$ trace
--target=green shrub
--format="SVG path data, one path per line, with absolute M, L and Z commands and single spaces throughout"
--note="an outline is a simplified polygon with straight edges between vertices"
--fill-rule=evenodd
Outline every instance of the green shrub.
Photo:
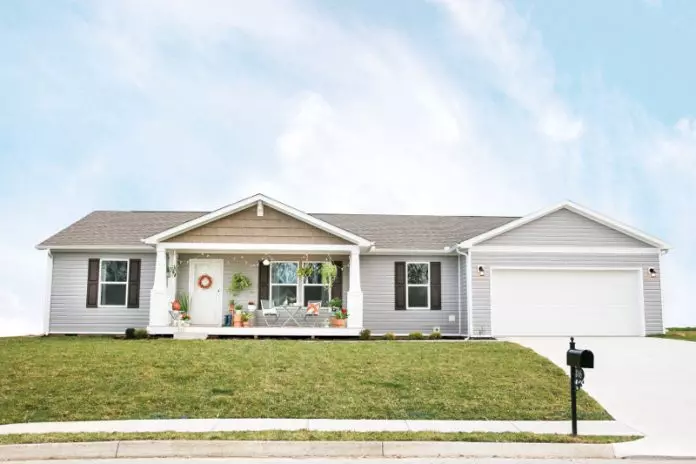
M 412 340 L 421 340 L 425 338 L 421 332 L 411 332 L 410 334 L 409 332 L 408 338 Z
M 428 338 L 432 340 L 440 339 L 442 338 L 442 334 L 438 331 L 433 331 L 433 332 L 429 334 Z
M 396 340 L 396 335 L 392 332 L 388 332 L 384 334 L 384 339 L 387 340 Z
M 361 330 L 359 337 L 362 340 L 369 340 L 371 337 L 371 331 L 368 329 L 366 328 Z
M 125 339 L 135 339 L 135 329 L 133 328 L 127 328 L 125 331 Z
M 140 328 L 135 330 L 134 334 L 134 338 L 137 339 L 145 339 L 149 338 L 149 335 L 146 329 L 142 328 Z

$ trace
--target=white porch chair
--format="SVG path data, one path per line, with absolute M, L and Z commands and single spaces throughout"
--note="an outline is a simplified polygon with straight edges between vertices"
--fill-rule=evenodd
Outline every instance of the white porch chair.
M 262 316 L 266 325 L 270 326 L 269 322 L 269 318 L 275 317 L 275 322 L 277 325 L 279 318 L 278 310 L 274 307 L 272 307 L 269 300 L 264 300 L 260 300 L 261 306 Z

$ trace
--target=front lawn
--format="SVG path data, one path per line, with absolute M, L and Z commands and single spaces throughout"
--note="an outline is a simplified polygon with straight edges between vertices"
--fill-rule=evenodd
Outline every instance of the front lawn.
M 661 335 L 656 336 L 662 338 L 690 341 L 696 341 L 696 327 L 682 327 L 678 328 L 667 328 L 666 334 Z
M 568 378 L 559 368 L 530 350 L 511 343 L 493 342 L 447 342 L 228 340 L 187 341 L 161 340 L 117 340 L 106 338 L 50 337 L 42 338 L 0 339 L 0 423 L 112 419 L 193 418 L 233 417 L 492 420 L 569 420 Z M 581 419 L 610 419 L 609 415 L 592 399 L 580 391 L 579 408 Z

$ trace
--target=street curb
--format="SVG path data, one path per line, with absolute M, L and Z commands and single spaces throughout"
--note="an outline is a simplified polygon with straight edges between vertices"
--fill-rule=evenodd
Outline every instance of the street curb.
M 375 458 L 460 457 L 537 458 L 602 458 L 611 459 L 615 457 L 614 444 L 506 443 L 450 442 L 392 442 L 370 441 L 224 441 L 171 440 L 167 441 L 122 441 L 75 443 L 56 443 L 0 446 L 0 461 L 19 461 L 57 459 L 151 458 L 172 458 L 245 457 L 249 458 L 274 457 L 298 458 L 307 457 L 370 457 Z

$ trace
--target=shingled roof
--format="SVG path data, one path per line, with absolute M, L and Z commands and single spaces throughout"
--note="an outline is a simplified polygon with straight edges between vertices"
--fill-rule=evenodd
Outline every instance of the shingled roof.
M 373 242 L 378 249 L 439 250 L 498 227 L 518 217 L 398 215 L 366 214 L 310 214 L 315 217 Z M 70 246 L 139 247 L 144 245 L 141 240 L 178 225 L 206 214 L 208 212 L 122 211 L 95 211 L 86 216 L 39 244 L 39 248 Z

